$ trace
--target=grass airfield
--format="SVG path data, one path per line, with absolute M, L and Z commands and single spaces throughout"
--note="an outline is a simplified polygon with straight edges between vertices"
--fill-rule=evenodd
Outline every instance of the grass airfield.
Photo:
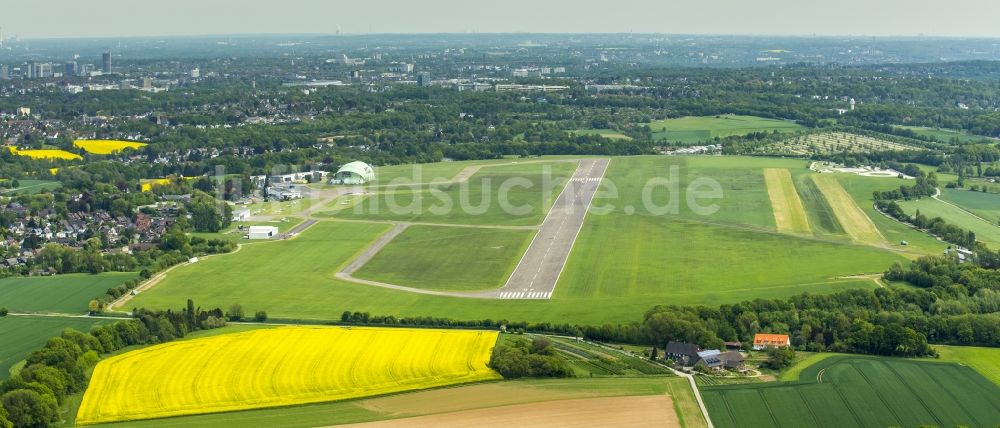
M 510 217 L 491 206 L 481 216 L 461 212 L 439 215 L 425 213 L 365 215 L 349 208 L 331 217 L 327 216 L 292 240 L 248 246 L 235 254 L 216 257 L 171 271 L 161 283 L 133 299 L 126 307 L 172 307 L 188 298 L 211 307 L 240 303 L 250 310 L 265 310 L 273 317 L 303 319 L 338 319 L 345 310 L 404 316 L 432 315 L 462 319 L 500 319 L 598 324 L 636 321 L 653 304 L 713 305 L 757 298 L 779 298 L 804 292 L 826 293 L 848 288 L 875 288 L 882 285 L 863 275 L 879 274 L 894 262 L 944 249 L 940 242 L 879 215 L 870 208 L 871 191 L 896 188 L 902 180 L 840 174 L 828 177 L 844 189 L 833 200 L 817 186 L 804 160 L 737 157 L 646 157 L 613 158 L 551 300 L 509 301 L 423 295 L 337 280 L 332 276 L 392 227 L 392 222 L 420 220 L 431 224 L 411 226 L 359 270 L 358 277 L 419 288 L 453 290 L 477 290 L 501 285 L 544 213 Z M 781 195 L 798 197 L 796 221 L 806 220 L 810 230 L 780 231 L 764 170 L 772 168 L 788 170 L 779 181 Z M 508 166 L 478 169 L 467 181 L 494 192 L 504 177 L 536 170 L 547 164 L 554 175 L 571 175 L 572 163 L 539 164 L 500 162 Z M 837 213 L 846 206 L 869 220 L 886 241 L 875 243 L 855 240 Z M 688 203 L 685 193 L 691 185 L 697 191 L 711 190 L 706 180 L 718 183 L 722 198 L 696 198 L 697 205 L 716 206 L 709 215 Z M 429 166 L 444 176 L 488 163 L 446 163 Z M 519 201 L 545 200 L 541 186 L 532 186 L 515 195 Z M 376 187 L 367 198 L 384 198 Z M 910 246 L 899 246 L 898 239 L 910 240 Z

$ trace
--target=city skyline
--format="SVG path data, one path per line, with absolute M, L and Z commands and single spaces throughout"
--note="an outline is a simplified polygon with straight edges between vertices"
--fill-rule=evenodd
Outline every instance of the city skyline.
M 501 4 L 472 4 L 455 0 L 428 0 L 421 2 L 390 0 L 335 4 L 314 0 L 286 0 L 280 9 L 261 1 L 222 0 L 210 2 L 178 0 L 154 11 L 140 13 L 133 3 L 120 0 L 99 0 L 85 3 L 57 0 L 38 3 L 1 0 L 0 8 L 6 12 L 0 22 L 5 37 L 16 35 L 26 39 L 55 38 L 136 37 L 249 34 L 526 33 L 630 33 L 783 35 L 870 36 L 1000 37 L 1000 29 L 991 23 L 992 17 L 1000 15 L 1000 4 L 986 0 L 956 0 L 946 3 L 934 0 L 866 2 L 862 0 L 843 0 L 836 3 L 803 5 L 795 0 L 771 0 L 752 2 L 737 0 L 720 0 L 710 4 L 685 1 L 620 0 L 609 7 L 604 2 L 553 0 L 542 3 L 525 0 L 510 0 Z

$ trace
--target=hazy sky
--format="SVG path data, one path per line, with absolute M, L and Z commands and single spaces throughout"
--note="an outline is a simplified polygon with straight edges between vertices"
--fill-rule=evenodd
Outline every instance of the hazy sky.
M 226 34 L 249 33 L 335 33 L 339 25 L 343 33 L 514 32 L 641 32 L 715 34 L 874 35 L 983 36 L 1000 37 L 1000 1 L 996 0 L 585 0 L 326 0 L 165 0 L 161 1 L 107 0 L 0 0 L 0 23 L 5 35 L 16 34 L 26 38 Z

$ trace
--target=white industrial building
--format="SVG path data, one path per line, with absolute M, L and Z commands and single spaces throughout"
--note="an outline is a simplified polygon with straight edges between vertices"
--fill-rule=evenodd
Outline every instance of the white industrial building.
M 252 240 L 257 239 L 270 239 L 273 237 L 277 236 L 279 232 L 277 227 L 273 226 L 249 226 L 247 238 Z

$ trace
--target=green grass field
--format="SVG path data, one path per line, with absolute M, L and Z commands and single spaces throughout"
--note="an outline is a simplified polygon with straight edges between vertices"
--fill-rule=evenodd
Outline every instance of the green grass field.
M 18 181 L 19 186 L 13 189 L 7 188 L 0 189 L 0 193 L 34 194 L 45 191 L 60 188 L 62 184 L 58 181 L 48 180 L 22 179 Z
M 915 215 L 917 211 L 929 218 L 940 217 L 948 223 L 976 233 L 976 239 L 986 244 L 992 248 L 1000 248 L 1000 226 L 994 223 L 990 223 L 960 208 L 932 198 L 923 198 L 918 200 L 900 201 L 899 205 L 908 215 Z
M 13 277 L 0 279 L 0 307 L 5 307 L 14 312 L 47 312 L 81 314 L 87 312 L 89 300 L 105 295 L 106 290 L 137 277 L 134 273 L 109 272 L 97 275 L 81 274 L 70 274 L 45 277 Z
M 933 348 L 938 351 L 940 357 L 940 361 L 953 362 L 966 365 L 974 369 L 995 384 L 1000 385 L 1000 348 L 989 348 L 962 346 L 946 346 L 940 345 Z
M 653 138 L 657 140 L 664 139 L 669 141 L 690 144 L 708 141 L 716 137 L 725 137 L 735 135 L 744 135 L 754 132 L 770 132 L 776 130 L 780 132 L 792 132 L 806 128 L 793 122 L 749 116 L 728 115 L 720 116 L 691 116 L 655 121 L 648 124 L 653 132 Z
M 920 135 L 935 138 L 942 142 L 949 143 L 956 139 L 961 143 L 965 143 L 985 141 L 991 141 L 995 142 L 995 140 L 988 137 L 969 134 L 963 131 L 940 128 L 934 128 L 911 126 L 898 126 L 898 127 L 911 130 Z
M 942 242 L 925 233 L 877 212 L 874 208 L 873 192 L 889 190 L 904 185 L 912 185 L 912 182 L 896 178 L 878 178 L 864 177 L 852 174 L 836 174 L 837 179 L 845 190 L 852 196 L 859 207 L 873 222 L 892 248 L 908 251 L 916 255 L 939 254 L 949 245 Z M 907 241 L 909 245 L 905 246 L 898 245 L 903 241 Z
M 567 179 L 575 170 L 576 164 L 567 162 L 497 166 L 482 169 L 466 182 L 396 189 L 368 197 L 351 208 L 338 211 L 335 216 L 339 218 L 361 220 L 381 220 L 459 224 L 502 225 L 535 225 L 540 223 L 544 214 L 561 190 Z M 508 205 L 524 212 L 505 209 L 504 202 Z
M 1000 388 L 970 368 L 958 365 L 900 359 L 854 356 L 833 356 L 821 360 L 803 370 L 800 381 L 702 388 L 702 394 L 714 424 L 719 427 L 788 426 L 843 427 L 892 426 L 993 426 L 1000 423 Z
M 1000 194 L 977 192 L 961 189 L 954 189 L 942 188 L 941 191 L 940 199 L 950 202 L 963 208 L 987 220 L 1000 221 Z
M 424 289 L 445 290 L 478 290 L 499 288 L 504 284 L 531 241 L 534 231 L 524 230 L 423 226 L 411 226 L 392 241 L 354 275 L 355 277 Z
M 632 138 L 619 131 L 611 129 L 600 129 L 590 128 L 588 129 L 580 129 L 572 131 L 567 131 L 571 134 L 576 135 L 596 135 L 613 140 L 632 140 Z
M 98 324 L 109 322 L 108 320 L 81 318 L 50 317 L 38 316 L 19 316 L 10 315 L 0 318 L 0 380 L 8 377 L 11 369 L 26 358 L 29 353 L 41 347 L 51 338 L 59 335 L 67 328 L 72 328 L 82 331 L 88 331 Z

